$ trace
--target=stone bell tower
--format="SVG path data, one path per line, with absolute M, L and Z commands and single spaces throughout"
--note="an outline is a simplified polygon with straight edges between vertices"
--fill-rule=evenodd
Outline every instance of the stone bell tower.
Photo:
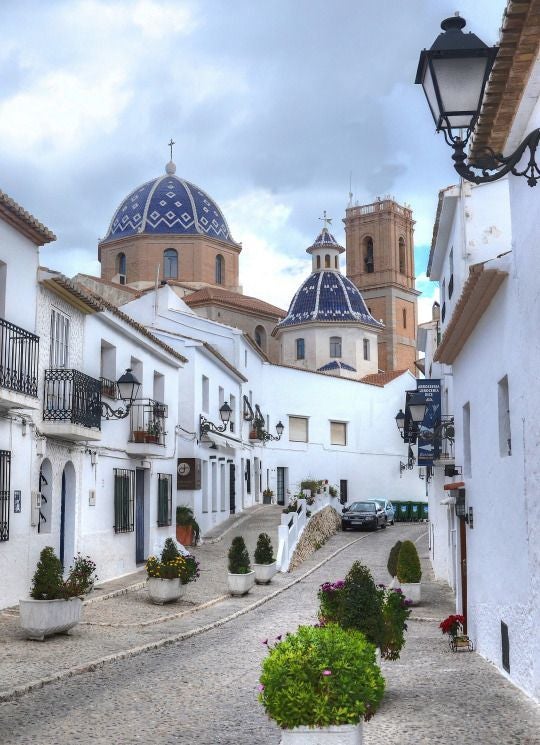
M 413 229 L 414 223 L 411 209 L 400 205 L 390 198 L 384 198 L 371 204 L 348 206 L 344 220 L 346 236 L 346 275 L 360 290 L 371 315 L 386 325 L 378 340 L 378 365 L 380 370 L 386 372 L 408 368 L 415 376 L 417 313 L 417 298 L 420 292 L 415 289 Z

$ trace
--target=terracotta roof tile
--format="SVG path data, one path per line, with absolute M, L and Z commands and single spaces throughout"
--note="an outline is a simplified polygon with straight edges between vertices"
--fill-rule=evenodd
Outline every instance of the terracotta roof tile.
M 287 314 L 287 312 L 260 299 L 219 288 L 213 287 L 206 287 L 183 297 L 184 302 L 192 307 L 213 303 L 230 306 L 242 310 L 271 316 L 275 318 L 284 318 Z
M 0 215 L 20 230 L 37 245 L 42 245 L 56 240 L 55 234 L 4 192 L 0 190 Z
M 360 382 L 381 387 L 383 387 L 408 371 L 406 369 L 399 370 L 366 375 L 360 379 Z

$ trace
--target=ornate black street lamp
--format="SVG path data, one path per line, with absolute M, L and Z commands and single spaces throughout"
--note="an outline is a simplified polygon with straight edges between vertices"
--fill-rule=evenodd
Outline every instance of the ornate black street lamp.
M 279 420 L 276 426 L 277 437 L 267 432 L 263 429 L 258 430 L 257 433 L 258 439 L 261 439 L 263 442 L 271 440 L 278 441 L 280 440 L 284 430 L 284 426 L 282 422 Z
M 454 150 L 452 157 L 455 169 L 462 178 L 477 184 L 492 182 L 510 173 L 517 176 L 524 176 L 531 187 L 536 185 L 540 176 L 540 170 L 535 160 L 537 147 L 540 139 L 540 129 L 536 129 L 527 136 L 512 155 L 506 157 L 488 147 L 478 149 L 473 161 L 467 162 L 465 150 L 479 117 L 486 85 L 499 48 L 495 46 L 489 47 L 474 34 L 462 32 L 467 21 L 458 16 L 445 19 L 440 25 L 444 32 L 439 35 L 430 49 L 421 51 L 415 83 L 422 85 L 438 131 L 443 131 L 446 141 Z M 516 168 L 528 148 L 529 159 L 522 171 Z
M 121 419 L 126 418 L 129 414 L 132 406 L 137 397 L 138 392 L 140 388 L 140 383 L 132 373 L 132 370 L 128 368 L 125 372 L 118 380 L 116 384 L 119 397 L 123 403 L 125 408 L 121 408 L 113 409 L 110 405 L 103 401 L 100 402 L 101 406 L 101 417 L 107 420 L 114 419 Z
M 407 463 L 400 462 L 400 478 L 403 471 L 407 469 L 411 470 L 414 468 L 416 461 L 414 454 L 410 445 L 409 444 L 408 451 L 408 456 Z
M 202 438 L 209 433 L 223 433 L 226 429 L 232 413 L 232 409 L 226 401 L 220 408 L 219 412 L 222 423 L 222 425 L 217 425 L 207 419 L 202 415 L 200 415 L 200 438 Z

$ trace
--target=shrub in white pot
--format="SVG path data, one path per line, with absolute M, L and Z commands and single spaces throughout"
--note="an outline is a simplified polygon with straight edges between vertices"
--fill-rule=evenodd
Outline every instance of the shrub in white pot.
M 389 573 L 392 578 L 390 585 L 391 588 L 398 587 L 400 582 L 397 579 L 397 564 L 402 543 L 399 539 L 392 547 L 390 550 L 387 562 L 387 568 Z
M 422 575 L 420 561 L 415 544 L 411 541 L 404 541 L 400 549 L 397 565 L 397 576 L 402 590 L 405 596 L 415 604 L 421 601 L 421 577 Z
M 255 580 L 255 573 L 251 568 L 249 554 L 242 536 L 237 536 L 233 540 L 228 553 L 228 582 L 229 592 L 233 595 L 238 596 L 246 594 L 253 587 Z
M 267 713 L 282 729 L 281 745 L 331 745 L 360 745 L 362 741 L 362 721 L 370 719 L 375 713 L 383 696 L 385 684 L 379 668 L 375 661 L 375 648 L 362 633 L 353 629 L 345 630 L 333 623 L 323 626 L 302 626 L 269 649 L 269 653 L 263 662 L 259 688 L 259 698 Z
M 94 562 L 88 557 L 77 555 L 65 581 L 63 579 L 63 567 L 52 547 L 45 547 L 41 552 L 39 561 L 32 582 L 31 599 L 24 599 L 19 601 L 20 624 L 28 639 L 43 641 L 45 637 L 59 633 L 66 633 L 80 622 L 82 607 L 82 596 L 90 592 L 96 579 Z
M 270 537 L 267 533 L 261 533 L 258 537 L 256 548 L 254 554 L 254 562 L 255 580 L 257 584 L 268 584 L 277 571 L 276 560 L 273 553 L 273 549 Z
M 184 595 L 187 583 L 196 580 L 199 575 L 198 561 L 191 554 L 180 552 L 177 545 L 173 539 L 169 537 L 165 542 L 160 559 L 154 556 L 149 557 L 146 563 L 148 595 L 151 601 L 156 604 L 175 602 Z

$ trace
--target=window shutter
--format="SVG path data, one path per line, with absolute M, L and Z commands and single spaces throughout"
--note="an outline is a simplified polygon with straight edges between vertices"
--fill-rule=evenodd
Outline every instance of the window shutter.
M 289 416 L 289 441 L 298 442 L 308 442 L 308 419 L 304 417 L 299 417 Z
M 336 445 L 346 445 L 347 424 L 343 422 L 330 422 L 331 434 L 331 444 Z

